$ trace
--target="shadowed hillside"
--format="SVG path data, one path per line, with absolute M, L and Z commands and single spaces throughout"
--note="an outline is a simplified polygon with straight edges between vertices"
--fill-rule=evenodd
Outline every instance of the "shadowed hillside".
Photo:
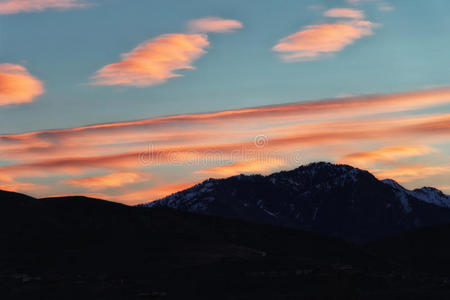
M 338 299 L 413 299 L 410 295 L 449 296 L 450 292 L 444 276 L 420 271 L 414 273 L 400 261 L 343 241 L 318 234 L 218 217 L 195 214 L 164 208 L 137 208 L 86 197 L 72 197 L 37 199 L 14 193 L 1 192 L 0 235 L 7 242 L 0 252 L 1 278 L 0 291 L 4 299 L 31 299 L 39 297 L 43 299 L 178 299 L 182 298 L 215 299 Z

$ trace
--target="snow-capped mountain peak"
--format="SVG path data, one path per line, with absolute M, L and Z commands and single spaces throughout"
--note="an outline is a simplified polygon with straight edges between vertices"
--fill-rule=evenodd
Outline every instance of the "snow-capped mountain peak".
M 200 184 L 157 201 L 142 205 L 149 207 L 168 207 L 180 210 L 242 219 L 253 222 L 266 223 L 322 232 L 357 241 L 371 239 L 421 226 L 450 222 L 450 203 L 448 196 L 435 189 L 425 188 L 412 191 L 406 189 L 393 180 L 380 181 L 368 172 L 346 165 L 337 165 L 329 163 L 313 163 L 288 171 L 283 171 L 266 176 L 256 175 L 240 175 L 222 179 L 209 179 Z
M 431 187 L 423 187 L 418 189 L 410 190 L 405 188 L 395 181 L 391 179 L 383 179 L 382 182 L 392 187 L 395 191 L 399 198 L 404 199 L 409 197 L 406 196 L 411 196 L 424 202 L 436 205 L 441 207 L 450 208 L 450 196 L 446 195 L 441 191 L 435 188 Z

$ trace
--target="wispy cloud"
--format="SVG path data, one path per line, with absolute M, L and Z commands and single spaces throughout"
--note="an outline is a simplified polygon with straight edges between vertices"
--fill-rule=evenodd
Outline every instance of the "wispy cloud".
M 373 33 L 372 29 L 378 25 L 369 21 L 361 20 L 353 20 L 351 21 L 343 21 L 331 24 L 309 25 L 302 30 L 286 37 L 280 40 L 278 44 L 273 47 L 274 51 L 283 53 L 280 57 L 286 62 L 298 62 L 319 59 L 330 55 L 341 50 L 347 46 L 354 43 L 358 39 L 365 36 L 372 35 Z
M 188 23 L 188 31 L 194 33 L 219 33 L 232 32 L 243 27 L 243 24 L 239 21 L 231 19 L 226 19 L 215 17 L 207 17 L 204 18 L 193 20 Z
M 395 146 L 386 147 L 374 150 L 354 153 L 347 154 L 340 159 L 340 163 L 346 163 L 358 166 L 365 167 L 371 166 L 375 163 L 380 162 L 394 162 L 400 159 L 404 158 L 420 156 L 425 155 L 436 152 L 437 150 L 429 146 L 425 145 L 399 145 Z
M 36 12 L 43 11 L 49 9 L 65 9 L 85 7 L 90 5 L 87 1 L 81 0 L 8 0 L 0 2 L 0 14 L 13 14 L 27 12 Z
M 378 6 L 378 10 L 383 11 L 391 11 L 395 10 L 395 7 L 390 4 L 386 3 L 380 3 Z
M 13 177 L 6 173 L 0 172 L 0 190 L 12 191 L 26 193 L 34 194 L 35 193 L 41 193 L 45 192 L 49 190 L 47 186 L 40 185 L 32 183 L 27 182 L 23 182 L 15 179 Z
M 122 61 L 108 65 L 99 70 L 93 77 L 93 84 L 98 85 L 118 85 L 147 86 L 164 83 L 170 78 L 183 76 L 173 71 L 185 69 L 194 69 L 192 63 L 198 58 L 206 53 L 205 48 L 210 46 L 206 35 L 198 34 L 166 34 L 147 41 L 143 43 L 131 51 L 122 55 Z
M 389 3 L 382 0 L 346 0 L 346 2 L 352 5 L 360 5 L 367 2 L 372 2 L 376 3 L 377 9 L 380 11 L 391 11 L 395 10 L 395 7 L 390 4 Z
M 151 188 L 136 190 L 131 190 L 125 191 L 119 195 L 110 196 L 108 195 L 101 195 L 101 198 L 107 198 L 114 201 L 120 201 L 130 205 L 138 204 L 160 199 L 164 197 L 185 189 L 189 188 L 198 183 L 196 182 L 176 182 L 174 183 L 166 184 L 162 184 Z
M 324 12 L 324 16 L 336 18 L 344 18 L 359 19 L 363 19 L 365 18 L 364 13 L 362 10 L 358 10 L 346 8 L 333 8 L 335 9 L 331 9 Z
M 44 93 L 43 83 L 28 72 L 25 67 L 14 64 L 4 63 L 6 64 L 0 64 L 0 106 L 4 105 L 31 102 L 38 96 Z
M 150 175 L 145 173 L 137 172 L 117 171 L 104 176 L 90 177 L 75 179 L 66 180 L 65 183 L 72 185 L 81 187 L 85 188 L 89 190 L 95 190 L 93 191 L 109 188 L 121 187 L 130 184 L 144 181 L 149 179 Z
M 201 174 L 205 174 L 209 176 L 214 176 L 227 177 L 242 174 L 262 174 L 272 172 L 278 168 L 286 166 L 287 162 L 281 157 L 269 157 L 266 159 L 252 159 L 229 164 L 212 168 L 199 171 L 197 173 Z
M 71 187 L 73 192 L 103 192 L 110 200 L 132 199 L 146 201 L 175 190 L 162 187 L 180 179 L 172 177 L 174 168 L 185 182 L 194 182 L 212 175 L 220 177 L 251 172 L 267 172 L 281 168 L 290 168 L 304 162 L 304 156 L 311 160 L 340 160 L 359 165 L 365 164 L 377 172 L 388 171 L 377 164 L 385 164 L 392 169 L 400 167 L 390 163 L 394 160 L 412 160 L 416 157 L 440 151 L 433 162 L 445 161 L 445 148 L 438 146 L 447 141 L 450 134 L 450 115 L 444 111 L 431 114 L 403 114 L 408 111 L 450 104 L 450 88 L 437 89 L 391 94 L 329 99 L 207 113 L 178 115 L 135 121 L 101 124 L 75 128 L 48 130 L 20 134 L 0 135 L 0 153 L 3 163 L 0 167 L 0 174 L 8 174 L 8 179 L 3 179 L 3 186 L 27 188 L 20 183 L 41 184 L 41 177 L 49 177 L 47 187 L 56 194 Z M 262 135 L 268 137 L 262 148 L 255 145 L 255 137 Z M 135 191 L 134 187 L 141 188 L 148 182 L 152 186 L 150 190 Z M 148 180 L 138 174 L 147 173 L 151 167 L 152 179 Z M 125 191 L 121 199 L 117 194 L 118 190 Z M 399 178 L 409 180 L 406 175 L 399 174 Z M 298 161 L 296 154 L 300 151 L 302 155 Z M 41 196 L 48 195 L 52 192 L 42 192 Z M 411 139 L 419 142 L 411 145 Z
M 374 174 L 381 179 L 394 179 L 401 182 L 409 182 L 415 180 L 432 176 L 440 174 L 449 176 L 448 175 L 450 172 L 450 165 L 437 166 L 433 166 L 421 164 L 409 164 L 407 165 L 403 165 L 399 167 L 390 169 L 373 170 Z
M 231 132 L 232 136 L 237 138 L 246 133 L 245 128 L 251 128 L 251 124 L 263 121 L 269 127 L 283 122 L 300 123 L 300 129 L 291 129 L 299 133 L 302 128 L 308 128 L 305 123 L 313 121 L 317 123 L 313 128 L 327 131 L 326 127 L 322 128 L 318 125 L 331 126 L 337 126 L 337 124 L 330 124 L 332 119 L 349 119 L 355 117 L 376 114 L 415 110 L 427 107 L 431 107 L 450 103 L 450 89 L 446 88 L 407 92 L 403 93 L 330 99 L 301 102 L 282 105 L 250 108 L 197 114 L 178 115 L 135 121 L 101 124 L 75 128 L 50 130 L 10 135 L 0 135 L 0 152 L 5 156 L 21 160 L 39 158 L 64 158 L 70 156 L 81 156 L 112 155 L 133 149 L 142 149 L 142 145 L 151 142 L 155 145 L 167 145 L 176 146 L 199 142 L 206 140 L 225 140 L 230 137 L 224 133 Z M 398 127 L 400 124 L 417 126 L 422 125 L 416 129 L 425 132 L 433 130 L 437 133 L 448 129 L 447 119 L 433 117 L 428 119 L 408 117 L 409 123 L 399 118 L 387 123 L 366 120 L 364 124 L 372 128 L 379 123 Z M 343 122 L 340 126 L 350 128 L 356 124 Z M 221 137 L 216 133 L 221 128 Z
M 122 60 L 105 66 L 96 72 L 92 79 L 92 85 L 114 85 L 141 86 L 139 87 L 161 84 L 171 78 L 184 76 L 175 72 L 180 70 L 195 69 L 192 63 L 206 53 L 206 49 L 210 44 L 208 40 L 207 32 L 228 32 L 243 26 L 239 21 L 209 17 L 209 18 L 194 20 L 189 23 L 190 30 L 197 33 L 182 33 L 164 34 L 146 41 L 131 51 L 126 53 L 122 54 Z

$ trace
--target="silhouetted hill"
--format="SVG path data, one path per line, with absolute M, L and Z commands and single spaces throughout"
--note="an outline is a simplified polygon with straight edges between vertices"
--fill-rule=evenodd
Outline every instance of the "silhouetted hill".
M 352 233 L 352 238 L 366 232 L 374 237 L 419 226 L 434 223 L 444 222 L 449 209 L 413 197 L 414 191 L 393 189 L 392 182 L 380 182 L 367 172 L 344 166 L 318 164 L 267 176 L 241 176 L 220 180 L 210 180 L 163 201 L 186 204 L 175 209 L 158 204 L 151 207 L 132 207 L 102 200 L 83 197 L 65 197 L 37 199 L 20 194 L 0 191 L 0 238 L 3 242 L 0 248 L 0 299 L 261 299 L 449 299 L 450 287 L 445 270 L 450 268 L 446 255 L 448 226 L 425 229 L 361 246 L 319 233 L 297 230 L 295 216 L 301 213 L 310 226 L 303 229 L 333 233 Z M 185 211 L 203 206 L 218 208 L 224 217 Z M 446 203 L 442 195 L 432 190 L 433 195 L 442 205 Z M 270 222 L 260 218 L 267 215 L 279 221 Z M 411 222 L 412 218 L 420 218 L 421 224 Z M 351 223 L 362 228 L 351 231 Z M 328 231 L 332 223 L 338 228 L 334 231 Z
M 210 179 L 200 184 L 162 199 L 145 205 L 149 207 L 168 207 L 186 211 L 241 219 L 253 222 L 271 224 L 318 232 L 358 242 L 363 242 L 379 239 L 389 235 L 417 228 L 450 222 L 450 197 L 435 189 L 427 188 L 413 191 L 409 191 L 392 180 L 380 181 L 368 172 L 346 165 L 336 165 L 328 163 L 313 163 L 293 170 L 276 173 L 268 176 L 255 175 L 249 176 L 241 175 L 223 179 Z
M 371 244 L 367 246 L 379 255 L 401 264 L 411 270 L 420 270 L 425 272 L 442 274 L 450 277 L 450 224 L 446 224 L 432 227 L 423 228 L 389 237 Z
M 37 199 L 14 193 L 1 192 L 0 205 L 9 206 L 1 211 L 0 237 L 6 242 L 0 250 L 0 292 L 4 299 L 28 299 L 38 297 L 45 299 L 132 299 L 157 295 L 172 299 L 186 298 L 225 299 L 240 296 L 245 299 L 262 298 L 275 298 L 281 294 L 288 296 L 327 294 L 326 290 L 317 292 L 319 285 L 328 285 L 341 270 L 347 268 L 377 274 L 390 266 L 349 243 L 318 234 L 209 216 L 187 213 L 164 208 L 137 208 L 86 197 L 69 197 Z M 354 288 L 334 287 L 332 293 L 345 295 L 354 293 Z

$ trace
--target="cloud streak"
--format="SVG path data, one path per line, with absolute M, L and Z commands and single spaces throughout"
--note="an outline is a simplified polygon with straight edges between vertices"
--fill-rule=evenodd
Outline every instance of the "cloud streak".
M 280 56 L 283 61 L 288 62 L 297 62 L 308 61 L 328 57 L 352 44 L 357 40 L 365 36 L 373 35 L 373 29 L 380 25 L 364 20 L 364 11 L 347 8 L 335 8 L 324 11 L 324 16 L 334 18 L 345 19 L 332 23 L 305 26 L 302 30 L 281 39 L 271 50 L 281 53 Z
M 33 12 L 38 12 L 43 11 L 49 9 L 65 9 L 85 7 L 90 5 L 86 1 L 82 0 L 8 0 L 0 2 L 0 14 L 11 14 Z
M 16 104 L 32 102 L 36 97 L 44 93 L 43 83 L 32 75 L 22 66 L 14 64 L 4 63 L 6 64 L 0 64 L 0 106 L 12 104 Z
M 64 182 L 71 185 L 82 187 L 91 190 L 95 191 L 104 189 L 108 188 L 112 188 L 121 187 L 130 184 L 144 181 L 150 178 L 150 175 L 145 173 L 120 171 L 122 172 L 114 172 L 104 176 L 90 177 L 81 178 L 77 179 L 71 179 Z
M 305 156 L 309 161 L 324 160 L 351 162 L 358 165 L 366 164 L 371 170 L 380 171 L 378 163 L 388 164 L 395 160 L 406 160 L 437 151 L 444 156 L 445 150 L 431 145 L 439 145 L 448 141 L 450 134 L 450 115 L 446 112 L 430 114 L 404 114 L 411 111 L 450 104 L 450 88 L 440 88 L 428 90 L 391 94 L 329 99 L 207 113 L 177 115 L 143 120 L 94 125 L 74 128 L 50 130 L 18 134 L 0 135 L 0 153 L 3 163 L 0 167 L 0 174 L 8 174 L 8 179 L 3 180 L 3 186 L 20 188 L 20 183 L 40 184 L 45 177 L 50 191 L 40 195 L 58 194 L 70 187 L 78 191 L 100 192 L 112 199 L 125 199 L 129 195 L 136 199 L 148 200 L 152 192 L 162 195 L 168 190 L 157 188 L 176 182 L 173 171 L 185 181 L 192 182 L 211 176 L 221 177 L 250 172 L 264 172 L 298 166 Z M 255 136 L 265 135 L 268 141 L 262 148 L 255 145 Z M 143 173 L 155 174 L 157 183 L 147 180 Z M 411 145 L 411 139 L 420 140 L 420 145 Z M 299 151 L 306 154 L 299 160 L 295 156 Z M 129 190 L 129 186 L 143 189 L 139 191 Z M 154 186 L 150 189 L 143 187 L 147 183 Z M 119 197 L 117 190 L 125 193 Z M 399 173 L 401 179 L 407 177 Z M 91 174 L 107 174 L 99 176 Z
M 266 173 L 271 172 L 275 169 L 286 166 L 287 164 L 285 160 L 281 157 L 272 157 L 264 160 L 258 159 L 251 159 L 225 165 L 203 170 L 196 172 L 200 174 L 205 174 L 209 176 L 227 177 L 242 174 L 262 174 Z
M 122 60 L 106 66 L 101 69 L 92 77 L 94 85 L 116 85 L 141 86 L 149 86 L 163 83 L 171 78 L 183 76 L 175 71 L 186 69 L 194 69 L 192 63 L 201 56 L 206 53 L 205 48 L 209 46 L 209 42 L 206 35 L 198 34 L 165 34 L 147 41 L 138 46 L 138 47 L 127 53 L 122 54 Z
M 194 20 L 190 21 L 188 26 L 191 33 L 180 33 L 164 34 L 154 38 L 147 40 L 129 52 L 122 54 L 122 60 L 105 66 L 98 70 L 95 75 L 91 77 L 92 85 L 105 85 L 109 86 L 116 85 L 144 87 L 161 84 L 172 78 L 184 76 L 176 71 L 196 69 L 193 65 L 194 61 L 206 53 L 206 49 L 210 44 L 206 33 L 215 32 L 221 33 L 225 32 L 229 32 L 242 27 L 242 23 L 235 20 L 230 20 L 213 17 Z
M 438 166 L 432 166 L 421 164 L 407 164 L 399 167 L 385 170 L 373 170 L 374 174 L 381 179 L 391 179 L 393 178 L 401 182 L 408 182 L 419 179 L 441 174 L 442 175 L 448 175 L 450 172 L 450 165 Z
M 342 50 L 347 46 L 354 43 L 358 39 L 373 34 L 372 29 L 378 25 L 369 21 L 361 20 L 353 20 L 351 21 L 344 21 L 332 24 L 308 25 L 300 31 L 281 39 L 278 44 L 273 47 L 274 51 L 282 53 L 281 58 L 286 62 L 298 62 L 318 59 Z
M 395 146 L 386 147 L 370 151 L 360 152 L 348 154 L 341 158 L 340 161 L 342 163 L 346 163 L 359 166 L 367 167 L 372 165 L 378 162 L 387 162 L 391 163 L 403 158 L 413 157 L 425 155 L 437 152 L 437 150 L 429 146 L 425 145 L 399 145 Z
M 358 10 L 346 8 L 333 8 L 335 9 L 331 9 L 324 12 L 324 16 L 328 17 L 339 18 L 363 19 L 365 18 L 364 13 L 362 10 Z
M 208 17 L 204 18 L 193 20 L 188 23 L 188 31 L 194 33 L 223 33 L 232 32 L 238 29 L 243 28 L 243 24 L 239 21 L 231 19 L 224 19 L 216 17 Z
M 277 126 L 291 124 L 301 124 L 296 128 L 289 129 L 298 133 L 311 126 L 311 130 L 328 130 L 324 126 L 339 126 L 335 123 L 330 123 L 332 119 L 346 119 L 374 114 L 379 114 L 415 110 L 427 107 L 450 104 L 450 89 L 446 88 L 393 94 L 365 96 L 300 102 L 282 105 L 239 109 L 235 110 L 196 114 L 179 115 L 135 121 L 101 124 L 75 128 L 50 130 L 10 135 L 0 135 L 0 153 L 7 157 L 16 159 L 53 158 L 64 158 L 70 156 L 81 156 L 112 155 L 125 151 L 138 150 L 150 143 L 159 147 L 177 147 L 190 144 L 201 143 L 206 140 L 226 141 L 232 138 L 238 139 L 256 133 L 249 130 L 255 122 L 262 122 L 278 135 Z M 448 128 L 446 121 L 434 118 L 432 123 L 428 122 L 426 126 L 422 124 L 420 130 L 425 131 L 445 132 Z M 344 127 L 349 127 L 355 125 L 347 121 L 339 123 Z M 379 124 L 368 120 L 364 122 L 373 128 Z M 219 130 L 223 134 L 219 136 L 215 133 Z M 394 120 L 388 124 L 396 125 Z M 305 124 L 314 121 L 312 125 Z M 400 118 L 397 122 L 404 122 Z M 415 126 L 420 123 L 414 121 Z M 415 119 L 410 116 L 409 120 Z

